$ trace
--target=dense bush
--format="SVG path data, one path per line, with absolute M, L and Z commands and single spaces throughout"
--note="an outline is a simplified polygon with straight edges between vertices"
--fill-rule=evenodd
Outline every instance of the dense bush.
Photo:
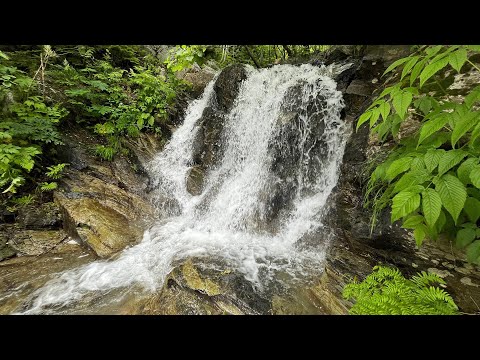
M 3 193 L 15 193 L 18 187 L 24 184 L 27 177 L 34 168 L 37 159 L 49 145 L 57 145 L 61 143 L 60 136 L 57 130 L 57 126 L 61 119 L 67 115 L 68 111 L 60 105 L 47 105 L 40 96 L 35 95 L 35 84 L 32 78 L 14 66 L 9 66 L 5 64 L 9 59 L 7 55 L 0 51 L 0 106 L 1 110 L 0 123 L 0 188 Z
M 480 70 L 470 59 L 480 51 L 480 46 L 427 46 L 419 49 L 409 56 L 396 61 L 384 73 L 396 71 L 381 94 L 358 120 L 357 128 L 367 122 L 380 143 L 389 140 L 395 141 L 396 146 L 371 174 L 366 193 L 366 206 L 373 204 L 375 214 L 387 206 L 391 206 L 391 222 L 401 220 L 404 228 L 412 229 L 418 246 L 427 238 L 436 240 L 440 234 L 451 238 L 459 248 L 466 248 L 467 257 L 470 262 L 480 263 L 480 229 L 477 224 L 480 217 L 480 115 L 478 104 L 480 97 L 480 86 L 470 89 L 466 97 L 451 96 L 451 90 L 442 85 L 448 74 Z M 419 128 L 411 135 L 399 139 L 399 133 L 402 123 L 408 120 L 421 122 Z

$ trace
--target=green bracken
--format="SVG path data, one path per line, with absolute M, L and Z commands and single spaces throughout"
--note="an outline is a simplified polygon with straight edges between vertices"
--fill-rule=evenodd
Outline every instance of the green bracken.
M 409 279 L 404 278 L 398 269 L 382 266 L 375 266 L 372 273 L 359 283 L 354 281 L 346 285 L 343 291 L 344 298 L 356 301 L 349 311 L 350 314 L 381 315 L 450 315 L 459 314 L 458 308 L 451 296 L 445 290 L 433 285 L 438 284 L 444 285 L 445 281 L 437 275 L 431 273 L 421 272 Z

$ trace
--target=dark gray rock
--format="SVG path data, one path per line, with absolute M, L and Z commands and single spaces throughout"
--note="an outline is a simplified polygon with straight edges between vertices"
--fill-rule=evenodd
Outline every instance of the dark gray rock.
M 193 159 L 195 164 L 200 165 L 203 170 L 213 166 L 220 157 L 222 153 L 221 135 L 226 115 L 231 109 L 240 87 L 242 81 L 246 79 L 247 75 L 244 65 L 239 64 L 235 64 L 227 67 L 223 70 L 215 82 L 214 89 L 215 94 L 210 104 L 205 108 L 201 117 L 197 123 L 200 128 L 194 141 L 194 148 Z
M 186 188 L 189 193 L 193 195 L 200 195 L 202 192 L 203 188 L 204 176 L 204 172 L 199 165 L 193 167 L 188 171 L 187 175 Z
M 228 112 L 231 108 L 235 99 L 241 84 L 241 82 L 247 78 L 247 74 L 244 65 L 238 64 L 234 64 L 225 68 L 219 76 L 214 86 L 215 91 L 217 100 L 217 104 L 219 109 L 224 112 Z
M 61 219 L 60 210 L 58 206 L 52 202 L 47 203 L 28 205 L 23 206 L 19 209 L 17 219 L 19 226 L 25 229 L 37 229 L 48 228 L 52 229 L 60 227 L 62 223 Z

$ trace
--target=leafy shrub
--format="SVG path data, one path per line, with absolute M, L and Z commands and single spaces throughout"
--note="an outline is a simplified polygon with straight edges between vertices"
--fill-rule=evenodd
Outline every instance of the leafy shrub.
M 458 308 L 451 296 L 444 290 L 434 286 L 434 284 L 445 284 L 444 280 L 436 275 L 431 273 L 421 272 L 409 279 L 404 278 L 398 269 L 380 266 L 375 266 L 372 273 L 367 276 L 361 283 L 354 281 L 346 285 L 343 291 L 343 295 L 345 299 L 355 300 L 355 303 L 349 311 L 350 314 L 381 315 L 451 315 L 458 314 Z
M 33 79 L 15 67 L 7 66 L 5 62 L 10 59 L 3 52 L 0 61 L 0 107 L 2 111 L 0 121 L 0 187 L 3 193 L 15 193 L 18 187 L 25 183 L 26 175 L 31 172 L 35 165 L 37 156 L 42 154 L 44 147 L 52 144 L 57 145 L 61 143 L 60 137 L 57 128 L 58 123 L 68 112 L 59 105 L 49 106 L 38 96 L 31 95 L 34 83 Z
M 455 244 L 460 248 L 466 247 L 468 261 L 480 263 L 480 229 L 477 224 L 480 214 L 480 114 L 477 104 L 480 99 L 480 86 L 474 87 L 463 100 L 449 96 L 449 91 L 440 84 L 447 70 L 459 73 L 468 67 L 480 71 L 469 58 L 480 51 L 480 46 L 426 46 L 409 56 L 398 60 L 385 70 L 385 75 L 403 65 L 402 71 L 391 77 L 391 82 L 358 120 L 357 128 L 367 122 L 379 141 L 383 142 L 389 137 L 396 141 L 396 147 L 373 172 L 367 185 L 366 204 L 373 203 L 375 214 L 387 206 L 392 205 L 391 221 L 401 220 L 404 228 L 412 229 L 418 247 L 427 238 L 436 240 L 441 233 L 455 239 Z M 420 128 L 412 135 L 399 139 L 400 126 L 407 118 L 417 118 L 421 123 Z
M 173 106 L 178 91 L 184 88 L 185 84 L 163 68 L 159 64 L 153 65 L 147 62 L 142 65 L 135 65 L 127 70 L 113 65 L 109 49 L 105 50 L 100 60 L 95 58 L 95 52 L 93 48 L 82 47 L 78 50 L 84 59 L 84 67 L 74 67 L 65 58 L 62 64 L 56 64 L 48 74 L 56 85 L 64 90 L 65 98 L 65 105 L 75 117 L 76 123 L 85 123 L 96 133 L 104 137 L 107 143 L 95 147 L 95 154 L 106 160 L 111 160 L 122 149 L 123 138 L 138 136 L 141 131 L 153 131 L 161 134 L 161 126 L 165 124 L 168 118 L 169 109 Z M 136 62 L 141 63 L 137 58 Z

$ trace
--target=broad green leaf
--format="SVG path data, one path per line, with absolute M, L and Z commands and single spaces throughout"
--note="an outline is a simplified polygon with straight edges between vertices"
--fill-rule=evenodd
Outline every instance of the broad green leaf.
M 387 120 L 388 115 L 389 115 L 391 108 L 390 104 L 387 102 L 383 102 L 385 103 L 380 104 L 379 109 L 381 115 L 384 120 Z
M 435 189 L 440 196 L 442 203 L 445 208 L 451 215 L 455 223 L 456 223 L 459 216 L 462 210 L 467 196 L 465 187 L 461 181 L 457 177 L 447 174 L 439 178 L 434 181 L 435 185 Z
M 402 224 L 402 227 L 408 229 L 413 229 L 423 222 L 423 216 L 419 215 L 410 215 L 412 216 L 408 216 Z
M 0 52 L 0 58 L 2 58 L 6 60 L 9 60 L 9 58 L 6 54 L 1 51 Z
M 384 141 L 387 134 L 390 132 L 392 124 L 392 116 L 388 116 L 386 120 L 382 122 L 371 131 L 378 133 L 379 141 Z
M 417 62 L 419 58 L 419 56 L 413 56 L 405 65 L 402 72 L 401 77 L 402 80 L 409 72 Z
M 470 262 L 474 263 L 479 264 L 480 256 L 480 240 L 477 240 L 472 243 L 468 246 L 466 250 L 467 260 Z
M 360 116 L 358 120 L 356 129 L 358 130 L 358 129 L 361 125 L 369 120 L 373 113 L 371 112 L 373 111 L 368 111 L 366 112 Z
M 402 123 L 402 118 L 397 114 L 392 114 L 388 117 L 391 117 L 391 121 L 392 125 L 391 130 L 393 136 L 396 137 L 399 131 L 401 123 Z
M 480 189 L 478 189 L 474 187 L 468 187 L 467 190 L 467 194 L 470 196 L 474 197 L 478 199 L 480 199 Z
M 424 96 L 414 102 L 414 105 L 425 115 L 427 115 L 430 111 L 432 107 L 432 99 L 428 96 Z
M 441 209 L 440 214 L 435 225 L 436 230 L 438 233 L 442 232 L 443 229 L 446 223 L 446 218 L 445 214 L 443 210 L 442 211 Z
M 467 215 L 467 216 L 471 222 L 476 223 L 476 222 L 480 216 L 480 201 L 477 199 L 472 197 L 468 197 L 465 202 L 464 209 L 464 210 Z
M 480 100 L 480 86 L 478 86 L 471 90 L 467 96 L 465 96 L 464 103 L 466 104 L 468 108 L 471 108 L 474 103 L 479 100 Z
M 449 46 L 445 51 L 441 52 L 430 60 L 430 63 L 433 63 L 445 57 L 449 58 L 448 57 L 448 55 L 452 52 L 458 49 L 458 46 Z
M 137 124 L 138 128 L 141 129 L 142 129 L 144 124 L 144 120 L 140 117 L 139 119 L 138 117 Z
M 441 158 L 445 152 L 445 150 L 441 149 L 432 149 L 427 151 L 427 152 L 424 156 L 425 165 L 427 169 L 430 173 L 437 167 L 439 162 Z
M 432 120 L 429 120 L 423 124 L 423 125 L 421 129 L 418 144 L 419 145 L 427 138 L 438 131 L 442 129 L 449 120 L 451 116 L 451 115 L 446 113 L 442 113 Z
M 406 87 L 401 90 L 409 92 L 413 95 L 419 95 L 419 91 L 417 87 Z
M 461 48 L 456 51 L 449 54 L 449 60 L 448 60 L 451 66 L 458 72 L 460 72 L 460 70 L 466 61 L 467 59 L 467 52 L 465 49 Z
M 473 185 L 478 188 L 480 189 L 480 166 L 478 165 L 476 165 L 472 170 L 470 173 L 470 179 Z
M 434 56 L 441 50 L 442 46 L 442 45 L 436 45 L 438 46 L 428 47 L 425 51 L 429 58 L 430 57 Z
M 406 113 L 408 108 L 412 101 L 412 94 L 409 92 L 404 91 L 400 92 L 394 96 L 392 102 L 393 106 L 398 114 L 403 118 Z
M 392 63 L 385 71 L 382 75 L 382 76 L 391 71 L 402 64 L 406 62 L 411 58 L 409 57 L 404 57 L 406 58 L 402 58 Z
M 412 186 L 424 183 L 428 178 L 429 180 L 430 175 L 425 171 L 419 170 L 421 171 L 411 171 L 403 175 L 396 183 L 394 188 L 393 193 L 396 193 L 404 190 Z
M 476 233 L 474 229 L 470 228 L 466 228 L 458 231 L 456 235 L 456 239 L 455 243 L 457 247 L 462 248 L 466 247 L 468 245 L 475 240 L 476 236 Z
M 392 163 L 388 168 L 386 172 L 386 176 L 387 180 L 393 180 L 397 175 L 406 171 L 410 168 L 410 165 L 413 159 L 410 157 L 405 157 L 394 161 Z
M 380 111 L 378 107 L 372 110 L 372 115 L 370 119 L 370 128 L 372 128 L 375 124 L 379 118 L 380 116 Z
M 415 228 L 415 229 L 413 233 L 416 243 L 417 247 L 419 247 L 421 246 L 426 235 L 426 229 L 425 225 L 421 224 Z
M 423 158 L 421 157 L 414 157 L 410 166 L 410 169 L 413 171 L 422 170 L 426 169 L 425 163 Z
M 413 185 L 408 187 L 403 191 L 419 194 L 425 190 L 425 187 L 421 185 Z
M 397 220 L 411 213 L 417 209 L 420 205 L 420 195 L 410 192 L 402 191 L 395 196 L 392 200 L 392 208 L 391 219 L 392 223 Z
M 468 112 L 460 119 L 462 120 L 457 121 L 454 127 L 452 132 L 451 139 L 452 147 L 454 147 L 458 140 L 468 132 L 474 125 L 478 124 L 479 117 L 480 113 L 476 112 Z
M 420 87 L 422 87 L 424 83 L 439 71 L 445 67 L 448 63 L 448 57 L 445 57 L 438 60 L 427 65 L 424 69 L 420 75 Z
M 473 51 L 480 52 L 480 45 L 467 45 L 467 47 L 468 49 Z
M 148 119 L 148 124 L 151 126 L 155 125 L 154 124 L 154 120 L 155 120 L 153 116 L 151 114 Z
M 424 190 L 422 194 L 422 209 L 427 225 L 433 228 L 440 214 L 442 203 L 441 199 L 438 193 L 433 189 L 428 188 Z
M 478 137 L 480 136 L 480 121 L 475 127 L 473 131 L 472 132 L 469 142 L 470 145 L 473 145 Z
M 459 149 L 454 150 L 446 151 L 442 156 L 439 161 L 438 170 L 439 175 L 442 175 L 448 171 L 462 161 L 464 157 L 468 155 L 469 154 L 464 151 Z
M 378 97 L 379 98 L 381 98 L 385 96 L 386 95 L 390 94 L 395 87 L 393 86 L 389 86 L 391 87 L 386 87 Z
M 423 69 L 426 62 L 425 58 L 424 60 L 419 61 L 414 67 L 411 73 L 410 78 L 410 86 L 412 86 L 412 85 L 418 77 Z
M 478 162 L 478 158 L 469 158 L 466 160 L 458 167 L 457 172 L 458 178 L 466 185 L 470 184 L 471 182 L 470 178 L 470 174 L 473 169 L 477 164 Z

